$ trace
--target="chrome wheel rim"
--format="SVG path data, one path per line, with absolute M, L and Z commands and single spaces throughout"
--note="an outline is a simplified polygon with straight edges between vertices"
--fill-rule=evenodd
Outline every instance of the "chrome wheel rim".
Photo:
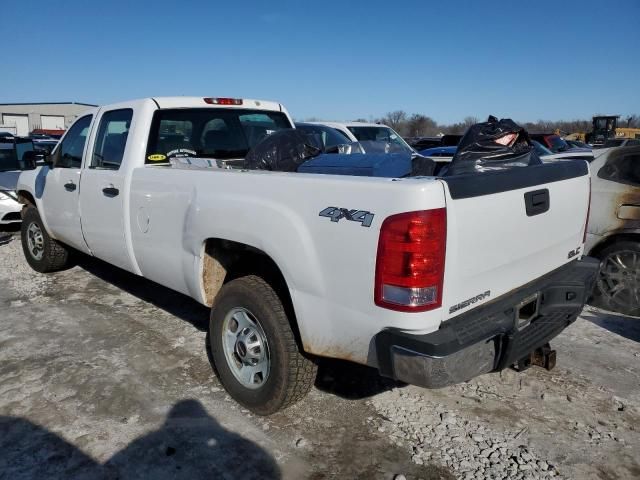
M 27 229 L 27 239 L 28 249 L 31 256 L 36 260 L 41 260 L 43 256 L 44 252 L 44 237 L 41 229 L 37 223 L 31 223 Z
M 611 253 L 601 261 L 599 277 L 599 288 L 603 295 L 614 305 L 623 307 L 627 309 L 640 309 L 640 254 L 632 250 L 622 250 Z
M 224 354 L 227 364 L 234 376 L 246 389 L 257 389 L 263 386 L 267 380 L 270 372 L 270 354 L 267 339 L 263 329 L 256 317 L 248 310 L 241 307 L 232 309 L 225 317 L 223 323 L 222 339 Z

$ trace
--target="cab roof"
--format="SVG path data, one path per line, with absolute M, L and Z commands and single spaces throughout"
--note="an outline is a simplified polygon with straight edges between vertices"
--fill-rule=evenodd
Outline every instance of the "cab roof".
M 244 98 L 240 99 L 232 99 L 242 101 L 238 104 L 213 104 L 205 102 L 205 98 L 212 99 L 227 99 L 230 97 L 193 97 L 175 96 L 173 97 L 155 97 L 151 98 L 161 109 L 176 108 L 235 108 L 240 109 L 247 108 L 272 111 L 282 111 L 284 110 L 281 104 L 277 102 L 271 101 L 251 99 Z

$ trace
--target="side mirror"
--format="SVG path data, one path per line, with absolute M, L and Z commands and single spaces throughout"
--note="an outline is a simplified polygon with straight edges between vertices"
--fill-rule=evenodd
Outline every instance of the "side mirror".
M 23 153 L 21 163 L 21 168 L 24 170 L 32 170 L 36 168 L 36 163 L 39 157 L 38 153 L 32 150 L 30 150 Z

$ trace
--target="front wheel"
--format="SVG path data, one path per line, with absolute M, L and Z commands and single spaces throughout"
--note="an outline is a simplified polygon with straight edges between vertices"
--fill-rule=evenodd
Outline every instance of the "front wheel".
M 34 206 L 28 206 L 23 216 L 21 228 L 21 241 L 24 255 L 29 265 L 36 271 L 42 273 L 52 272 L 62 270 L 70 266 L 70 253 L 68 248 L 50 237 L 44 227 L 38 211 Z
M 631 241 L 619 241 L 607 247 L 598 255 L 601 261 L 599 274 L 594 294 L 596 303 L 610 310 L 629 315 L 640 316 L 640 243 Z
M 261 415 L 269 415 L 298 401 L 306 395 L 315 381 L 317 366 L 300 352 L 290 323 L 282 303 L 273 288 L 262 278 L 251 275 L 233 280 L 222 287 L 212 307 L 209 330 L 212 356 L 221 383 L 234 399 L 255 413 Z

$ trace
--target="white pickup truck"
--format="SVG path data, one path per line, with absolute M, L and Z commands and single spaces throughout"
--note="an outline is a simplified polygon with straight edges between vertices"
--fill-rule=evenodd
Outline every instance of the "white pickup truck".
M 22 244 L 27 261 L 38 272 L 49 272 L 69 267 L 72 250 L 83 252 L 187 295 L 211 307 L 210 339 L 213 358 L 221 383 L 237 401 L 259 414 L 270 414 L 302 398 L 314 384 L 317 357 L 333 357 L 376 367 L 382 375 L 425 387 L 444 386 L 516 364 L 522 367 L 537 360 L 547 342 L 577 318 L 591 289 L 599 263 L 582 255 L 587 217 L 590 179 L 587 162 L 563 162 L 478 174 L 447 177 L 380 178 L 227 168 L 232 163 L 241 164 L 246 152 L 267 134 L 294 125 L 286 110 L 278 103 L 245 99 L 172 97 L 143 99 L 97 108 L 78 118 L 53 152 L 47 165 L 20 174 L 17 191 L 23 205 Z M 194 168 L 186 157 L 206 159 L 210 168 Z

